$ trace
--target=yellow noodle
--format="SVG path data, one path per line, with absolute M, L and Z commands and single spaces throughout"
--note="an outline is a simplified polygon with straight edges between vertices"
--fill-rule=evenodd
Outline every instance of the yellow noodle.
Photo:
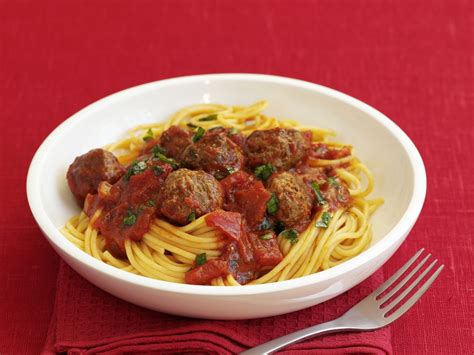
M 254 131 L 279 127 L 311 131 L 313 142 L 321 142 L 334 149 L 349 147 L 351 155 L 334 160 L 308 158 L 309 165 L 313 167 L 336 167 L 336 174 L 348 187 L 353 202 L 349 208 L 330 212 L 325 208 L 314 215 L 310 224 L 306 230 L 299 234 L 298 241 L 294 243 L 280 235 L 277 240 L 280 249 L 283 255 L 283 260 L 273 268 L 260 271 L 257 279 L 253 280 L 248 284 L 258 284 L 281 281 L 304 276 L 335 266 L 359 254 L 370 245 L 374 233 L 368 219 L 384 201 L 380 198 L 369 200 L 365 198 L 373 191 L 374 179 L 370 170 L 353 155 L 353 146 L 333 140 L 337 133 L 327 128 L 300 126 L 297 121 L 266 116 L 262 112 L 269 104 L 265 101 L 260 101 L 250 106 L 231 106 L 216 104 L 202 104 L 185 107 L 174 114 L 164 123 L 142 124 L 130 129 L 127 137 L 104 147 L 116 155 L 122 164 L 129 164 L 140 155 L 145 143 L 143 138 L 151 136 L 156 140 L 169 126 L 176 125 L 184 128 L 189 124 L 202 127 L 207 130 L 218 126 L 237 129 L 246 136 Z M 166 281 L 183 283 L 187 272 L 195 267 L 195 257 L 205 252 L 208 260 L 221 257 L 223 247 L 229 242 L 222 232 L 206 224 L 205 215 L 184 226 L 178 227 L 156 217 L 152 222 L 150 229 L 140 241 L 125 240 L 126 259 L 119 259 L 106 250 L 106 240 L 94 226 L 94 222 L 100 217 L 102 210 L 97 210 L 90 220 L 83 211 L 67 221 L 61 232 L 70 242 L 87 253 L 111 266 L 132 273 Z M 240 286 L 231 273 L 224 277 L 219 277 L 211 281 L 212 286 Z M 316 227 L 316 223 L 320 220 L 323 212 L 330 213 L 331 219 L 327 228 Z

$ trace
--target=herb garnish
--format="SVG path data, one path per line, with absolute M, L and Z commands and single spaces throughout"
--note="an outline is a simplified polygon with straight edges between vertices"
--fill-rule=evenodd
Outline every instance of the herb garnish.
M 196 214 L 197 213 L 193 212 L 189 214 L 187 218 L 187 221 L 190 222 L 194 221 L 196 218 Z
M 265 181 L 271 176 L 276 169 L 275 168 L 271 163 L 266 163 L 268 164 L 261 165 L 256 167 L 254 171 L 255 174 L 258 179 Z
M 332 217 L 331 216 L 327 211 L 323 212 L 321 218 L 315 225 L 316 227 L 323 228 L 327 228 Z
M 227 170 L 229 174 L 232 174 L 237 171 L 237 169 L 233 167 L 226 167 L 226 171 Z
M 209 115 L 205 117 L 200 118 L 197 120 L 201 122 L 206 121 L 213 121 L 217 119 L 217 114 L 213 114 Z
M 198 265 L 202 265 L 207 262 L 207 255 L 206 253 L 203 253 L 196 255 L 195 262 Z
M 232 127 L 229 131 L 227 135 L 229 137 L 238 133 L 238 130 L 234 127 Z
M 294 229 L 287 229 L 280 233 L 281 236 L 289 240 L 291 244 L 294 244 L 298 242 L 298 232 Z
M 125 175 L 126 182 L 127 181 L 129 181 L 131 176 L 141 173 L 147 169 L 147 165 L 145 161 L 141 161 L 137 162 L 138 161 L 133 161 L 130 165 Z
M 328 180 L 329 184 L 333 186 L 334 187 L 338 187 L 340 186 L 335 177 L 328 177 Z
M 137 216 L 130 211 L 128 211 L 127 214 L 127 216 L 123 218 L 123 224 L 126 226 L 131 226 L 135 224 L 137 219 Z
M 152 150 L 153 155 L 162 154 L 166 154 L 166 151 L 159 145 L 157 145 L 153 147 Z
M 274 193 L 272 193 L 272 195 L 270 199 L 268 201 L 266 205 L 267 212 L 272 215 L 273 215 L 278 211 L 279 207 L 279 203 Z
M 156 204 L 154 200 L 151 199 L 147 201 L 146 204 L 148 207 L 154 207 Z
M 154 136 L 153 132 L 151 128 L 149 128 L 146 133 L 147 134 L 143 136 L 143 140 L 146 142 L 148 142 L 148 141 L 153 139 L 154 137 Z
M 187 127 L 190 127 L 188 128 L 194 129 L 198 127 L 199 126 L 197 126 L 192 123 L 187 123 Z
M 271 240 L 273 237 L 271 233 L 268 233 L 264 234 L 258 237 L 262 240 Z
M 324 205 L 327 203 L 321 193 L 320 188 L 317 182 L 313 181 L 311 182 L 311 186 L 314 192 L 315 192 L 316 198 L 319 204 L 320 205 Z
M 174 159 L 166 157 L 164 154 L 160 153 L 154 153 L 155 157 L 159 159 L 161 161 L 170 165 L 175 170 L 179 168 L 179 165 Z
M 158 165 L 154 166 L 153 165 L 152 169 L 155 175 L 156 176 L 162 175 L 161 174 L 165 171 L 164 170 L 161 166 L 156 166 Z
M 198 127 L 196 133 L 193 135 L 192 140 L 195 143 L 199 141 L 203 136 L 205 132 L 204 128 L 200 127 Z

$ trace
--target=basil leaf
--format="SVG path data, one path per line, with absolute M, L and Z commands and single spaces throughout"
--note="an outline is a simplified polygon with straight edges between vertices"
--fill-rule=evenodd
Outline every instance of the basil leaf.
M 153 139 L 154 137 L 154 136 L 153 132 L 151 128 L 150 127 L 147 131 L 146 135 L 144 135 L 143 139 L 145 142 L 149 142 L 148 141 Z
M 161 175 L 164 171 L 164 169 L 160 166 L 153 166 L 152 169 L 155 175 L 156 176 L 157 176 Z
M 338 187 L 340 186 L 336 179 L 337 178 L 332 177 L 328 177 L 328 180 L 329 184 L 333 186 L 334 187 Z
M 154 207 L 156 205 L 155 201 L 150 199 L 150 200 L 147 201 L 146 204 L 148 207 Z
M 321 218 L 315 225 L 316 227 L 323 228 L 327 228 L 332 217 L 327 211 L 323 212 Z
M 194 221 L 196 219 L 196 215 L 195 212 L 193 212 L 189 214 L 187 218 L 187 221 L 190 222 Z
M 210 115 L 209 115 L 205 117 L 200 118 L 197 120 L 202 122 L 205 121 L 213 121 L 217 119 L 217 114 L 212 114 Z
M 317 201 L 319 204 L 320 205 L 324 205 L 327 203 L 323 196 L 322 196 L 319 185 L 314 181 L 310 183 L 313 190 L 315 193 Z
M 298 233 L 296 230 L 292 229 L 287 229 L 280 233 L 281 236 L 289 240 L 291 244 L 296 244 L 294 243 L 298 242 Z
M 123 225 L 127 226 L 131 226 L 135 224 L 137 219 L 136 215 L 134 214 L 130 211 L 129 210 L 127 216 L 123 218 Z
M 207 255 L 206 253 L 203 253 L 196 255 L 195 261 L 196 265 L 202 265 L 207 262 Z
M 140 173 L 146 170 L 147 169 L 147 165 L 145 161 L 141 161 L 137 162 L 138 161 L 133 161 L 130 165 L 125 175 L 125 180 L 129 181 L 129 180 L 131 177 L 132 176 Z
M 161 161 L 170 165 L 175 170 L 179 168 L 179 165 L 174 159 L 166 157 L 164 154 L 160 153 L 154 153 L 155 157 L 159 159 Z
M 272 164 L 268 163 L 267 164 L 261 165 L 256 167 L 254 171 L 255 174 L 258 179 L 265 181 L 272 175 L 275 170 L 276 170 Z
M 195 143 L 199 141 L 203 136 L 205 132 L 204 128 L 200 127 L 198 127 L 196 132 L 192 138 L 192 141 Z
M 264 234 L 260 236 L 259 235 L 259 239 L 264 240 L 271 240 L 273 237 L 271 233 L 267 233 L 265 234 Z
M 272 195 L 266 205 L 267 212 L 272 215 L 273 215 L 278 211 L 279 207 L 279 203 L 274 193 L 272 193 Z
M 152 154 L 156 156 L 158 154 L 166 154 L 166 151 L 159 145 L 157 145 L 152 148 Z

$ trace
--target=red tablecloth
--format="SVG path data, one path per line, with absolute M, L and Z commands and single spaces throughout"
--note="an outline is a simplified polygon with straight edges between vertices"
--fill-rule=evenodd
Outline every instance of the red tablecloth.
M 396 354 L 472 353 L 472 250 L 472 234 L 474 217 L 472 176 L 474 79 L 473 47 L 474 9 L 471 0 L 381 1 L 206 1 L 21 1 L 5 0 L 0 2 L 0 167 L 0 353 L 36 353 L 43 347 L 54 301 L 58 258 L 42 236 L 28 209 L 25 193 L 26 172 L 34 151 L 51 130 L 78 109 L 108 94 L 133 85 L 169 77 L 212 72 L 250 72 L 275 74 L 299 78 L 332 87 L 357 97 L 384 112 L 406 131 L 418 147 L 424 159 L 428 175 L 428 192 L 425 207 L 416 226 L 406 242 L 384 268 L 389 274 L 417 249 L 424 245 L 447 265 L 440 279 L 415 308 L 391 326 L 393 349 Z

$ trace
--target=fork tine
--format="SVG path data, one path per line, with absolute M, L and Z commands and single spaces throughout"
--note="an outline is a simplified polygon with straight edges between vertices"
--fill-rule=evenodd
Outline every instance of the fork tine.
M 439 275 L 443 269 L 445 265 L 441 265 L 432 275 L 418 291 L 408 299 L 406 303 L 402 305 L 399 309 L 389 316 L 387 317 L 387 321 L 392 322 L 396 320 L 413 306 L 418 300 L 427 290 Z
M 377 296 L 381 294 L 384 291 L 406 271 L 416 260 L 424 250 L 424 248 L 422 248 L 404 265 L 393 275 L 385 282 L 378 288 L 371 294 L 373 294 Z
M 413 276 L 425 263 L 429 258 L 430 258 L 431 254 L 428 254 L 412 271 L 389 292 L 382 298 L 378 300 L 381 305 L 382 305 L 404 286 Z
M 406 297 L 413 288 L 418 285 L 421 281 L 437 262 L 438 260 L 436 259 L 418 276 L 416 280 L 409 285 L 399 296 L 388 305 L 384 308 L 385 312 L 384 316 L 397 305 L 399 304 L 402 299 Z

